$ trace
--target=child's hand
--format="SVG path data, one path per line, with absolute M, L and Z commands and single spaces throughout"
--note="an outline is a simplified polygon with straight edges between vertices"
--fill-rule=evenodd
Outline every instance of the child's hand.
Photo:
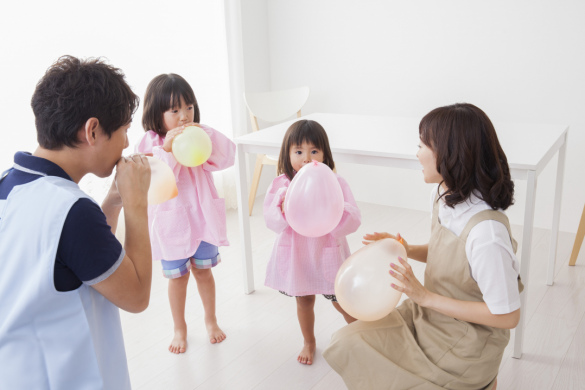
M 405 249 L 408 257 L 409 252 L 409 248 L 408 244 L 404 238 L 398 232 L 396 236 L 385 232 L 379 233 L 375 232 L 371 234 L 367 234 L 363 236 L 364 241 L 361 242 L 366 245 L 367 245 L 373 242 L 383 239 L 387 238 L 391 238 L 401 242 Z
M 191 122 L 178 127 L 171 130 L 167 131 L 164 142 L 162 147 L 164 151 L 168 152 L 168 153 L 172 152 L 172 144 L 173 140 L 177 135 L 181 134 L 186 127 L 193 126 L 197 126 L 198 124 Z

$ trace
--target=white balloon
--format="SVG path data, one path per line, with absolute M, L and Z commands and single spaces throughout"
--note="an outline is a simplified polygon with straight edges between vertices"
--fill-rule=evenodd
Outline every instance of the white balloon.
M 396 285 L 403 286 L 403 284 L 389 274 L 391 262 L 400 265 L 398 257 L 407 260 L 406 250 L 402 244 L 390 238 L 377 241 L 365 246 L 347 258 L 338 271 L 335 282 L 335 291 L 338 302 L 345 311 L 355 318 L 365 321 L 373 321 L 383 318 L 392 312 L 400 300 L 402 293 L 391 287 L 392 282 Z

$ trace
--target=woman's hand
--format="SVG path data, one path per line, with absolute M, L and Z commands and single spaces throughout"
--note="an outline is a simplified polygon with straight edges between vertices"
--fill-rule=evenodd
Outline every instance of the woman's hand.
M 380 232 L 375 232 L 371 234 L 367 234 L 363 236 L 364 241 L 361 242 L 366 245 L 367 245 L 373 242 L 383 239 L 387 238 L 391 238 L 396 240 L 400 242 L 404 247 L 406 251 L 408 258 L 409 256 L 409 248 L 408 243 L 404 239 L 399 233 L 395 236 L 386 232 L 378 233 Z
M 172 143 L 174 139 L 177 135 L 181 134 L 186 127 L 193 126 L 197 126 L 198 124 L 191 122 L 178 127 L 171 130 L 167 131 L 164 142 L 162 147 L 165 151 L 169 153 L 172 152 Z
M 388 238 L 395 238 L 394 236 L 388 233 L 384 232 L 380 233 L 379 232 L 375 232 L 371 234 L 367 234 L 363 236 L 364 241 L 362 241 L 363 244 L 368 245 L 373 242 L 383 239 Z
M 425 306 L 430 293 L 420 282 L 415 276 L 410 265 L 405 260 L 398 256 L 398 258 L 400 265 L 393 263 L 389 264 L 391 268 L 389 272 L 392 276 L 402 283 L 404 287 L 398 285 L 393 283 L 391 286 L 398 291 L 405 293 L 411 300 L 421 306 Z

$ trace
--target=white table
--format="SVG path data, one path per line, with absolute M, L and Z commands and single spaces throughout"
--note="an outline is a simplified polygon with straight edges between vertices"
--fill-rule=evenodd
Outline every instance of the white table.
M 494 123 L 501 145 L 507 156 L 513 179 L 527 180 L 527 186 L 523 230 L 520 273 L 526 288 L 521 295 L 521 304 L 524 309 L 528 285 L 529 270 L 531 254 L 537 177 L 558 151 L 558 160 L 551 240 L 547 278 L 547 284 L 552 286 L 556 253 L 568 126 L 562 125 L 519 124 L 513 123 Z M 300 118 L 314 120 L 323 125 L 327 132 L 335 161 L 421 170 L 420 166 L 414 152 L 419 141 L 418 132 L 419 118 L 403 118 L 376 116 L 351 115 L 316 113 Z M 247 203 L 249 190 L 247 183 L 245 157 L 246 153 L 278 155 L 285 131 L 295 119 L 235 139 L 237 150 L 238 209 L 241 235 L 243 242 L 243 268 L 245 292 L 249 294 L 254 291 L 253 265 L 249 219 Z M 515 331 L 514 357 L 520 358 L 522 354 L 522 347 L 525 310 L 522 310 L 520 322 Z

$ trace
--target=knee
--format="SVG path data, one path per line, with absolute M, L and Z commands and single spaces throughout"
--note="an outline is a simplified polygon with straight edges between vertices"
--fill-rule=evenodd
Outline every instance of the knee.
M 177 278 L 175 278 L 169 279 L 169 283 L 176 286 L 185 286 L 188 284 L 189 278 L 189 273 L 187 273 Z
M 306 296 L 296 297 L 298 307 L 302 308 L 303 309 L 311 309 L 314 307 L 315 301 L 315 296 L 313 295 L 308 295 L 310 296 Z
M 192 268 L 193 275 L 197 282 L 203 282 L 208 281 L 213 278 L 212 272 L 211 269 L 204 269 Z

